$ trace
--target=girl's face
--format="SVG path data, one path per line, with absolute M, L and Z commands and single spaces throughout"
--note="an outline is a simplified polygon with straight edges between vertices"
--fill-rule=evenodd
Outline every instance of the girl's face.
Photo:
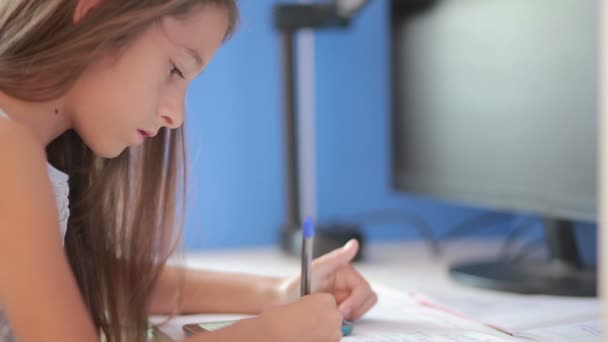
M 83 140 L 97 155 L 108 158 L 117 157 L 126 147 L 141 144 L 147 136 L 154 136 L 161 127 L 176 128 L 181 126 L 184 120 L 184 104 L 186 92 L 189 84 L 205 67 L 223 41 L 228 25 L 227 10 L 217 6 L 209 5 L 196 10 L 185 19 L 166 17 L 157 25 L 153 25 L 118 55 L 106 58 L 91 65 L 84 73 L 65 97 L 64 110 L 69 116 L 73 127 Z

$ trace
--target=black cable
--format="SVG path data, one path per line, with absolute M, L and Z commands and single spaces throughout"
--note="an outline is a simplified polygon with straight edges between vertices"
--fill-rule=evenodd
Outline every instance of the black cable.
M 534 253 L 542 250 L 546 251 L 546 246 L 544 237 L 540 238 L 537 238 L 529 241 L 524 244 L 517 253 L 511 256 L 509 261 L 513 263 L 518 263 L 529 258 Z
M 508 259 L 512 249 L 515 244 L 524 234 L 529 232 L 529 228 L 539 223 L 538 218 L 532 217 L 525 217 L 516 227 L 510 231 L 504 241 L 498 254 L 498 258 L 504 258 Z
M 506 221 L 508 214 L 499 212 L 485 212 L 481 214 L 470 217 L 450 228 L 447 232 L 440 236 L 436 236 L 435 231 L 421 215 L 411 212 L 407 212 L 392 210 L 377 210 L 348 216 L 348 219 L 362 224 L 395 223 L 403 223 L 414 228 L 423 238 L 427 244 L 433 256 L 438 257 L 442 256 L 441 241 L 451 240 L 475 233 L 480 230 L 489 228 Z M 502 251 L 504 251 L 512 245 L 520 233 L 512 231 L 503 245 Z M 515 231 L 520 231 L 532 224 L 527 221 L 533 221 L 533 218 L 524 221 L 525 227 L 521 223 Z
M 440 241 L 449 240 L 472 234 L 482 229 L 486 229 L 496 225 L 499 223 L 505 222 L 507 214 L 498 212 L 484 212 L 484 213 L 472 216 L 457 224 L 451 228 L 444 234 L 437 239 Z

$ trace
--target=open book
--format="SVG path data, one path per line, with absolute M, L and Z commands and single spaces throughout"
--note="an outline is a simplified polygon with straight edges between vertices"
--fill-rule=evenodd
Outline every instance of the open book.
M 375 287 L 379 298 L 378 304 L 362 319 L 355 322 L 352 335 L 341 339 L 346 342 L 476 342 L 529 341 L 571 342 L 600 341 L 599 306 L 592 302 L 585 302 L 583 306 L 578 305 L 576 319 L 562 315 L 555 316 L 547 312 L 547 319 L 541 324 L 526 324 L 524 320 L 510 324 L 506 319 L 499 322 L 486 322 L 483 317 L 467 315 L 455 309 L 446 307 L 429 298 L 418 293 L 404 293 L 387 288 Z M 246 318 L 242 315 L 190 315 L 177 317 L 156 329 L 157 341 L 179 340 L 185 337 L 181 327 L 185 324 Z M 527 315 L 540 315 L 529 305 L 536 303 L 535 307 L 545 311 L 555 311 L 561 309 L 553 303 L 542 302 L 542 298 L 531 297 L 533 302 L 508 304 L 517 306 L 511 308 L 513 316 L 521 318 Z M 162 321 L 161 317 L 152 318 L 153 324 Z M 517 312 L 519 306 L 521 313 Z M 580 314 L 584 311 L 586 315 Z

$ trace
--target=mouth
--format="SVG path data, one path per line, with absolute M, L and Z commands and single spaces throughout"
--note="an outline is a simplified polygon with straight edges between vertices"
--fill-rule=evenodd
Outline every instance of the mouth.
M 153 133 L 149 131 L 138 129 L 138 133 L 144 138 L 150 138 L 155 136 L 156 134 Z
M 136 144 L 138 145 L 143 144 L 146 138 L 150 138 L 156 135 L 156 134 L 149 131 L 138 129 L 136 131 Z

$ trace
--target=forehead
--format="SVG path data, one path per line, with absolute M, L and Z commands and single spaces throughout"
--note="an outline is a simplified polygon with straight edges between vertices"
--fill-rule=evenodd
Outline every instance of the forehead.
M 222 42 L 229 26 L 227 9 L 216 5 L 207 5 L 203 6 L 198 6 L 185 16 L 181 17 L 166 17 L 161 20 L 161 27 L 163 32 L 172 43 L 198 52 L 205 61 L 208 61 Z

